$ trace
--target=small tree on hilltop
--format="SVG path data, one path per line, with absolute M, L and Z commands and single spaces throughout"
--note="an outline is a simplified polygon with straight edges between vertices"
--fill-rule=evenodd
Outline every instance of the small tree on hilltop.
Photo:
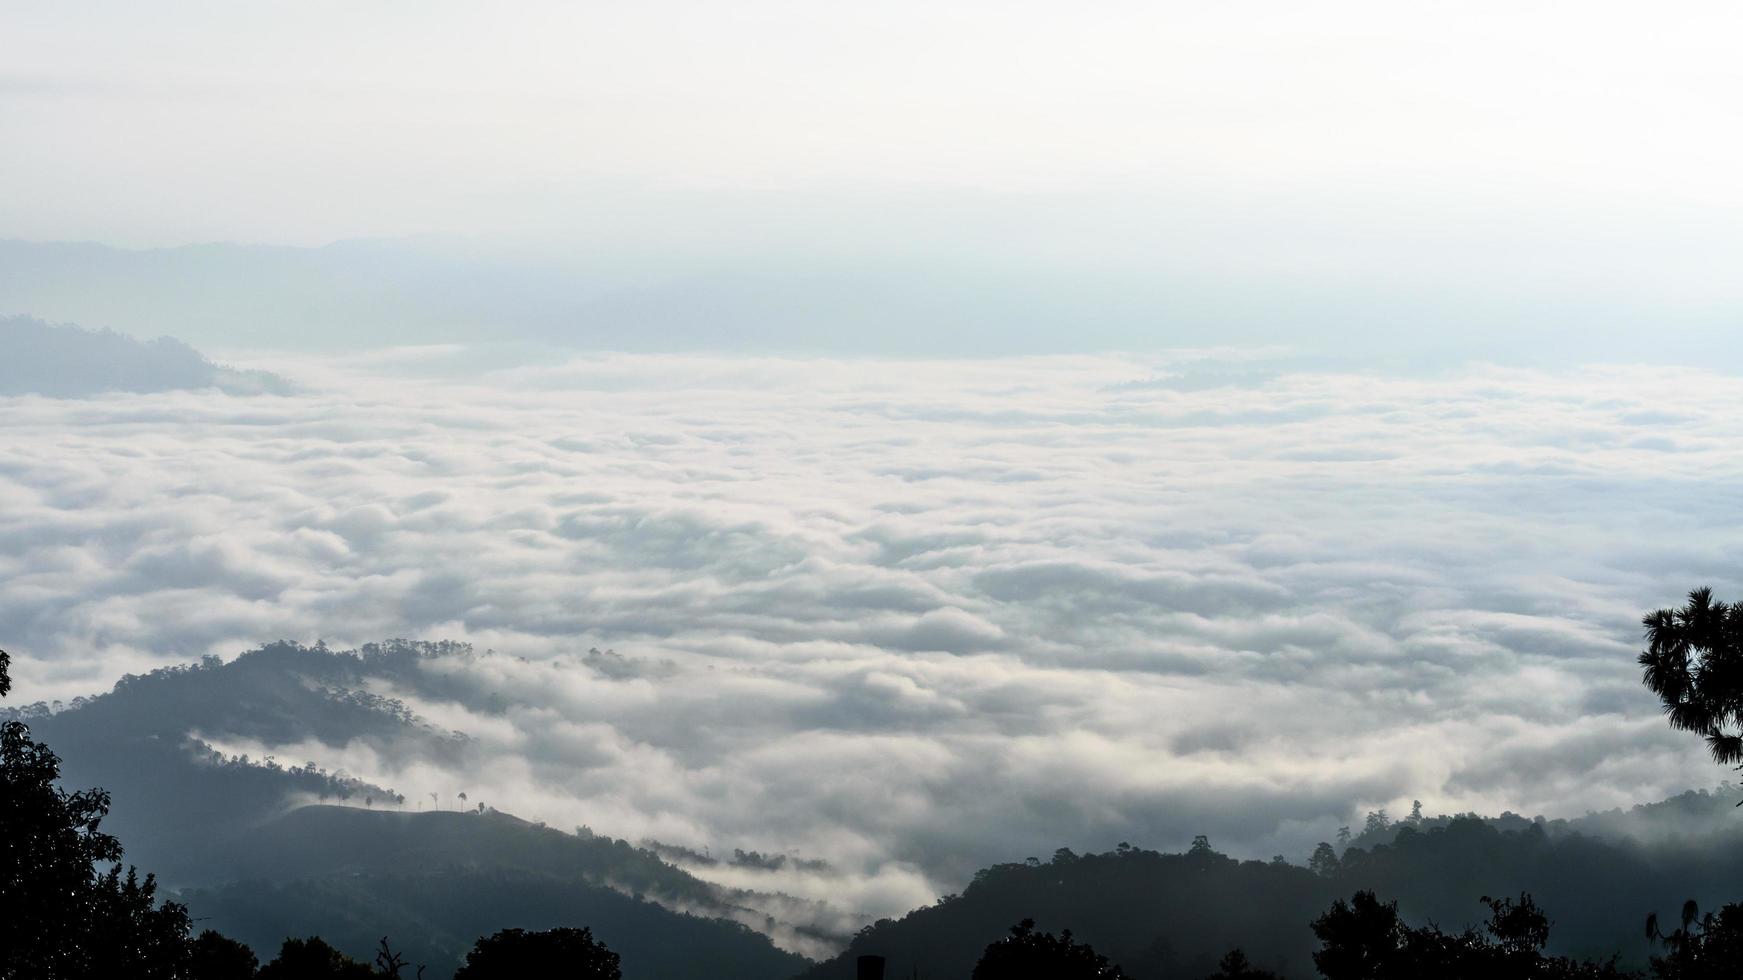
M 1330 877 L 1338 873 L 1340 869 L 1340 860 L 1335 850 L 1329 842 L 1320 842 L 1309 858 L 1308 867 L 1312 872 L 1322 877 Z

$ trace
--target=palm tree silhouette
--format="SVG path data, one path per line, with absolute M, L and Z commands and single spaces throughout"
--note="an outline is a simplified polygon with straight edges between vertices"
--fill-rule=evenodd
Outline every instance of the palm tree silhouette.
M 1645 685 L 1660 697 L 1671 727 L 1703 736 L 1716 763 L 1743 764 L 1743 603 L 1716 602 L 1709 587 L 1691 591 L 1686 605 L 1675 609 L 1660 609 L 1642 618 L 1649 647 L 1638 657 Z

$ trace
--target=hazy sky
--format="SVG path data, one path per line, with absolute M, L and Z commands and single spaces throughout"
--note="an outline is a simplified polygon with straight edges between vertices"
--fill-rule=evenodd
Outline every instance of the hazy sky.
M 1734 54 L 1743 14 L 1734 4 L 1288 2 L 1190 3 L 883 2 L 447 3 L 415 2 L 0 4 L 0 232 L 16 237 L 156 245 L 220 239 L 304 244 L 425 232 L 560 236 L 584 226 L 626 191 L 807 191 L 843 197 L 933 186 L 1009 196 L 1017 214 L 1030 194 L 1098 192 L 1147 196 L 1148 219 L 1167 220 L 1166 201 L 1210 199 L 1225 207 L 1320 209 L 1398 229 L 1474 207 L 1530 225 L 1598 211 L 1646 236 L 1739 225 L 1743 70 Z
M 124 269 L 83 256 L 12 255 L 0 273 L 0 311 L 185 338 L 207 348 L 473 342 L 506 336 L 595 348 L 979 354 L 1151 349 L 1226 341 L 1557 365 L 1570 359 L 1739 366 L 1731 339 L 1743 303 L 1742 69 L 1733 54 L 1743 15 L 1731 4 L 1429 3 L 679 3 L 112 3 L 0 4 L 0 238 L 160 246 L 212 241 L 312 245 L 359 237 L 414 237 L 461 259 L 354 254 L 186 255 Z

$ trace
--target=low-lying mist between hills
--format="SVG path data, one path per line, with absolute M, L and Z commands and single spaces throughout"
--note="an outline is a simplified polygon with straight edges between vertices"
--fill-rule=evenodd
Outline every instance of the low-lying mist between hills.
M 14 627 L 19 692 L 60 700 L 107 689 L 122 674 L 246 650 L 279 637 L 342 648 L 397 635 L 471 644 L 391 670 L 362 670 L 344 690 L 399 702 L 416 724 L 168 721 L 225 754 L 315 762 L 403 795 L 406 809 L 486 805 L 558 828 L 677 847 L 672 859 L 711 880 L 868 916 L 898 913 L 956 888 L 979 866 L 1058 848 L 1107 849 L 1123 839 L 1168 850 L 1205 831 L 1229 854 L 1296 859 L 1367 809 L 1581 814 L 1710 785 L 1716 774 L 1662 720 L 1637 681 L 1638 614 L 1701 581 L 1734 594 L 1743 416 L 1732 379 L 1702 371 L 1592 367 L 1553 373 L 1471 366 L 1431 377 L 1331 371 L 1232 352 L 954 362 L 599 355 L 457 377 L 421 377 L 415 350 L 349 360 L 246 358 L 296 384 L 292 396 L 252 397 L 215 390 L 5 399 L 10 449 L 0 472 L 0 615 Z M 725 859 L 736 850 L 786 856 L 780 865 Z

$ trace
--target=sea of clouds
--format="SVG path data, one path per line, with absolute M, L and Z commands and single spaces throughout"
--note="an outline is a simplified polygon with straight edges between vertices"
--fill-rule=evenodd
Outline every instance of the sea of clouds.
M 482 352 L 431 347 L 331 360 L 307 356 L 227 359 L 287 375 L 297 394 L 240 396 L 210 389 L 78 398 L 0 397 L 0 623 L 23 701 L 96 693 L 124 674 L 285 638 L 345 646 L 395 636 L 471 641 L 480 655 L 429 663 L 447 682 L 499 694 L 509 710 L 486 714 L 416 691 L 394 691 L 434 725 L 471 734 L 481 761 L 460 772 L 360 745 L 226 746 L 329 764 L 418 795 L 459 790 L 521 815 L 624 837 L 826 858 L 833 872 L 786 871 L 774 886 L 886 915 L 958 888 L 977 865 L 1120 842 L 1175 849 L 1201 831 L 1231 853 L 1294 858 L 1369 808 L 1583 813 L 1717 782 L 1698 740 L 1669 731 L 1638 679 L 1639 615 L 1705 583 L 1734 598 L 1743 584 L 1743 384 L 1699 369 L 1596 367 L 1544 372 L 1474 365 L 1427 376 L 1287 368 L 1257 352 L 964 361 L 564 355 L 490 369 Z M 747 868 L 711 872 L 769 888 Z

